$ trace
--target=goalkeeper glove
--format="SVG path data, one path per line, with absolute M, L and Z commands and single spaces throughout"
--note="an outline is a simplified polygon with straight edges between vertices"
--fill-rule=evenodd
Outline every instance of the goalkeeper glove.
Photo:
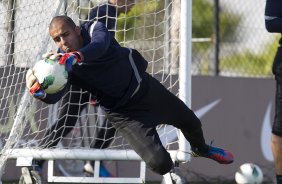
M 33 71 L 34 70 L 30 69 L 27 71 L 26 78 L 26 85 L 29 90 L 30 95 L 38 99 L 44 99 L 46 97 L 46 93 L 41 89 L 40 90 L 40 85 L 33 73 Z
M 61 56 L 59 60 L 59 64 L 65 64 L 66 70 L 69 72 L 73 71 L 72 70 L 72 66 L 77 63 L 81 62 L 83 59 L 82 54 L 79 52 L 68 52 L 70 53 L 65 53 Z
M 47 59 L 54 60 L 59 60 L 58 63 L 62 65 L 65 65 L 66 70 L 69 72 L 73 71 L 72 70 L 72 66 L 78 62 L 81 62 L 83 59 L 83 57 L 81 53 L 79 52 L 60 53 L 53 53 L 52 51 L 43 55 L 42 57 Z

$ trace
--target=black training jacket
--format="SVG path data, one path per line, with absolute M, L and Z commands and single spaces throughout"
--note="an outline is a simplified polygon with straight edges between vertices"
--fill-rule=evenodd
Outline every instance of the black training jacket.
M 81 25 L 81 32 L 84 42 L 84 47 L 79 50 L 84 55 L 84 61 L 73 66 L 72 70 L 69 74 L 69 83 L 88 91 L 95 96 L 99 104 L 106 109 L 112 109 L 120 106 L 124 104 L 137 93 L 140 88 L 143 76 L 147 67 L 147 62 L 138 51 L 120 46 L 113 36 L 108 30 L 103 23 L 95 21 Z M 43 101 L 47 103 L 55 103 L 61 98 L 65 91 L 59 93 L 47 96 Z

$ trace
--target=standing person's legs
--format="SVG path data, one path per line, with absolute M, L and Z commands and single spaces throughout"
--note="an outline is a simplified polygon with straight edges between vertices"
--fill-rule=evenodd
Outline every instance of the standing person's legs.
M 58 119 L 52 126 L 48 128 L 39 144 L 40 149 L 41 148 L 52 148 L 56 146 L 62 138 L 66 136 L 72 130 L 76 123 L 79 115 L 81 111 L 85 105 L 80 104 L 84 104 L 89 101 L 89 93 L 83 92 L 81 95 L 80 90 L 81 89 L 75 86 L 72 86 L 69 90 L 75 91 L 73 92 L 69 92 L 64 96 L 63 96 L 61 104 L 59 111 Z M 43 165 L 45 161 L 46 160 L 37 160 L 38 168 L 38 170 L 42 170 Z
M 274 121 L 273 125 L 272 130 L 271 144 L 272 152 L 274 159 L 275 172 L 276 176 L 277 184 L 282 184 L 282 83 L 276 79 L 277 82 L 276 87 L 276 97 L 275 114 Z
M 273 73 L 275 76 L 276 83 L 275 104 L 275 113 L 274 120 L 272 128 L 272 133 L 271 142 L 272 152 L 274 159 L 274 163 L 277 181 L 278 184 L 282 184 L 282 48 L 280 47 L 279 47 L 275 56 L 273 66 Z
M 51 148 L 57 145 L 63 136 L 64 137 L 72 130 L 76 123 L 82 109 L 86 106 L 85 104 L 90 101 L 89 95 L 90 94 L 86 92 L 80 93 L 80 88 L 73 86 L 72 85 L 71 90 L 75 92 L 69 92 L 64 96 L 63 96 L 61 104 L 62 104 L 59 109 L 59 112 L 58 119 L 45 133 L 43 137 L 43 140 L 39 144 L 41 148 Z
M 102 149 L 109 147 L 113 140 L 116 132 L 115 128 L 113 127 L 111 122 L 105 117 L 105 113 L 103 109 L 99 106 L 95 106 L 94 108 L 96 109 L 97 113 L 97 127 L 96 138 L 90 146 L 91 148 Z
M 95 139 L 91 141 L 90 147 L 92 148 L 99 149 L 103 149 L 108 148 L 115 138 L 115 135 L 116 131 L 109 120 L 105 117 L 105 113 L 103 109 L 98 105 L 93 107 L 96 109 L 94 109 L 97 114 L 96 117 L 95 123 L 97 127 L 96 129 L 95 127 L 96 132 L 95 133 Z M 104 177 L 108 177 L 113 176 L 107 169 L 104 165 L 104 161 L 100 161 L 100 176 Z M 94 170 L 93 165 L 94 167 L 94 161 L 87 161 L 85 165 L 84 164 L 84 169 L 86 172 L 91 174 L 92 177 Z

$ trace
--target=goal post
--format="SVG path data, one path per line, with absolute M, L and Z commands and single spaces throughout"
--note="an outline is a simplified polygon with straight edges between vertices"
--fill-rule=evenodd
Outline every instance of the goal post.
M 95 7 L 108 2 L 104 0 L 58 0 L 48 1 L 26 0 L 2 0 L 0 4 L 0 44 L 0 72 L 0 93 L 1 97 L 0 104 L 0 176 L 3 181 L 8 170 L 15 166 L 5 167 L 8 159 L 28 158 L 32 157 L 35 160 L 50 160 L 49 166 L 54 166 L 57 159 L 62 162 L 61 166 L 65 167 L 63 162 L 74 160 L 77 171 L 70 171 L 69 182 L 89 182 L 90 178 L 76 179 L 76 173 L 82 173 L 84 162 L 88 160 L 99 161 L 140 161 L 140 179 L 101 179 L 98 173 L 94 173 L 91 183 L 110 183 L 114 181 L 118 183 L 142 183 L 145 178 L 145 164 L 137 154 L 133 151 L 128 143 L 116 131 L 110 138 L 105 135 L 113 130 L 110 124 L 98 107 L 94 106 L 90 99 L 87 103 L 76 102 L 82 108 L 81 113 L 75 115 L 78 120 L 65 137 L 58 133 L 55 140 L 41 144 L 45 139 L 46 133 L 50 131 L 50 127 L 59 122 L 58 112 L 68 104 L 61 101 L 54 105 L 48 105 L 30 97 L 25 86 L 25 74 L 28 68 L 32 66 L 34 62 L 38 60 L 44 52 L 57 49 L 48 34 L 48 28 L 49 22 L 54 15 L 65 14 L 71 17 L 77 24 L 81 24 L 89 20 L 90 11 Z M 192 0 L 134 0 L 128 11 L 117 13 L 116 18 L 115 36 L 121 45 L 137 49 L 149 62 L 147 71 L 156 78 L 170 91 L 191 107 L 191 66 L 192 4 Z M 190 160 L 190 146 L 180 131 L 170 125 L 159 125 L 157 129 L 163 144 L 170 154 L 173 160 L 177 162 L 186 162 Z M 103 144 L 112 143 L 102 149 L 93 148 L 92 145 L 98 142 Z M 59 127 L 52 133 L 68 130 L 70 126 L 65 121 L 65 126 Z M 72 90 L 66 95 L 78 94 L 83 95 L 83 91 Z M 49 182 L 60 182 L 65 179 L 51 178 Z M 49 146 L 58 139 L 58 144 Z M 104 132 L 104 136 L 99 136 L 99 132 Z M 124 5 L 120 5 L 122 9 L 127 9 Z M 95 163 L 95 168 L 101 163 Z M 107 125 L 100 123 L 104 121 Z
M 181 0 L 180 21 L 180 51 L 181 49 L 179 63 L 180 61 L 179 68 L 179 97 L 187 106 L 191 108 L 191 89 L 192 85 L 191 72 L 192 50 L 192 0 L 186 0 L 188 1 Z M 190 155 L 187 155 L 187 150 L 190 150 L 190 145 L 187 141 L 182 133 L 180 133 L 179 140 L 179 149 L 180 151 L 178 157 L 179 160 L 184 160 L 188 161 L 190 159 Z M 185 150 L 182 153 L 181 150 Z

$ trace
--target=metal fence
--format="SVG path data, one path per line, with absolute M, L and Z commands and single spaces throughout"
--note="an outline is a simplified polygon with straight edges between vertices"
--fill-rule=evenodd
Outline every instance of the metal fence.
M 272 77 L 271 66 L 278 44 L 279 35 L 268 33 L 265 28 L 264 19 L 265 0 L 208 0 L 193 0 L 193 67 L 192 71 L 193 75 L 201 75 L 241 77 L 260 77 L 265 78 Z

